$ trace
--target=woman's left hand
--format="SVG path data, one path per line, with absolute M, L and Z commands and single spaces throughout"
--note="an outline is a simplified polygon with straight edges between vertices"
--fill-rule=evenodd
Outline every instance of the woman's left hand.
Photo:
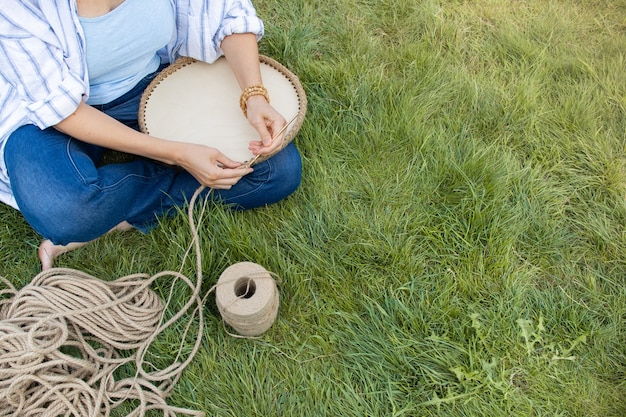
M 260 136 L 260 140 L 249 142 L 249 149 L 256 155 L 263 155 L 270 154 L 281 146 L 284 136 L 283 132 L 276 138 L 276 134 L 282 130 L 286 123 L 285 118 L 279 113 L 267 102 L 263 96 L 251 96 L 247 102 L 247 114 L 249 123 L 256 129 Z

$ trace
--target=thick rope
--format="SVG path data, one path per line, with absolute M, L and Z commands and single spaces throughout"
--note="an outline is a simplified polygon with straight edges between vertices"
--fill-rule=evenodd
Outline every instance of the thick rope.
M 103 281 L 81 271 L 57 268 L 40 273 L 27 285 L 18 291 L 4 278 L 0 277 L 8 289 L 0 290 L 0 297 L 10 297 L 0 300 L 0 416 L 40 417 L 73 416 L 109 416 L 112 410 L 129 400 L 136 400 L 137 406 L 129 413 L 128 417 L 143 416 L 149 410 L 162 411 L 165 417 L 173 417 L 179 415 L 204 416 L 203 412 L 174 407 L 167 404 L 166 400 L 182 373 L 199 349 L 203 332 L 202 300 L 199 295 L 202 281 L 201 256 L 199 238 L 192 214 L 197 197 L 204 187 L 200 187 L 193 196 L 188 211 L 196 259 L 197 273 L 195 283 L 180 272 L 165 271 L 152 276 L 137 274 L 126 276 L 110 282 Z M 149 348 L 162 331 L 193 309 L 181 340 L 181 346 L 173 363 L 162 369 L 144 361 Z M 192 291 L 191 297 L 179 311 L 165 322 L 164 313 L 170 299 L 165 304 L 150 288 L 153 282 L 163 277 L 184 282 Z M 198 319 L 196 339 L 192 350 L 186 355 L 182 354 L 183 344 L 193 319 L 197 315 Z M 134 365 L 135 375 L 116 380 L 114 374 L 117 369 L 129 364 Z

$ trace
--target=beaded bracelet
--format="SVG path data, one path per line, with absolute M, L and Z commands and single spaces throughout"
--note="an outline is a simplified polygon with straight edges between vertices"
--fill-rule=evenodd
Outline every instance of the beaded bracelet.
M 263 96 L 268 103 L 270 102 L 269 95 L 267 89 L 262 85 L 251 85 L 253 86 L 246 87 L 243 91 L 240 97 L 240 106 L 243 113 L 246 118 L 247 116 L 247 100 L 252 96 L 259 95 Z

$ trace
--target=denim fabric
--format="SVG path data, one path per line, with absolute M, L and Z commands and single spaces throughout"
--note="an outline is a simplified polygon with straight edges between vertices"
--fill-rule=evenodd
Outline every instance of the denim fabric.
M 26 125 L 15 131 L 6 143 L 5 160 L 11 180 L 11 186 L 20 210 L 33 229 L 55 244 L 90 241 L 104 234 L 124 220 L 145 233 L 155 225 L 158 217 L 176 212 L 172 208 L 184 206 L 200 185 L 195 178 L 184 170 L 144 158 L 139 158 L 129 162 L 98 165 L 105 149 L 76 140 L 52 128 L 42 130 L 33 125 Z M 210 196 L 237 209 L 249 209 L 277 202 L 289 195 L 299 186 L 301 177 L 301 157 L 294 144 L 290 143 L 286 148 L 271 158 L 255 165 L 252 173 L 244 177 L 229 190 L 213 190 Z M 136 117 L 141 94 L 154 75 L 153 73 L 128 93 L 111 103 L 96 107 L 130 126 L 137 127 Z

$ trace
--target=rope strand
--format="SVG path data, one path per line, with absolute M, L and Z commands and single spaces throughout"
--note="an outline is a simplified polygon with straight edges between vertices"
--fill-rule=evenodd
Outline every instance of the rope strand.
M 166 398 L 183 371 L 199 350 L 203 330 L 202 301 L 199 295 L 202 279 L 199 239 L 193 217 L 194 203 L 203 187 L 195 192 L 188 208 L 197 273 L 195 282 L 178 272 L 164 271 L 153 276 L 134 274 L 108 282 L 96 278 L 84 272 L 71 269 L 55 268 L 40 273 L 28 284 L 18 291 L 4 277 L 0 279 L 7 288 L 0 291 L 0 296 L 12 296 L 0 301 L 0 416 L 46 417 L 67 416 L 109 416 L 112 410 L 127 400 L 137 400 L 138 405 L 128 416 L 144 416 L 147 410 L 160 410 L 165 417 L 181 415 L 204 417 L 203 412 L 174 407 L 166 404 Z M 183 359 L 182 345 L 172 364 L 161 370 L 149 363 L 150 371 L 145 369 L 145 357 L 150 346 L 162 331 L 191 311 L 190 321 L 198 316 L 198 329 L 193 349 Z M 168 276 L 182 282 L 192 290 L 192 296 L 179 311 L 165 322 L 164 315 L 169 299 L 164 303 L 150 288 L 155 280 Z M 119 366 L 134 362 L 137 375 L 116 380 L 112 374 Z M 136 351 L 123 359 L 119 356 L 118 350 Z M 69 348 L 78 352 L 75 356 L 65 353 Z
M 190 201 L 188 212 L 192 241 L 183 259 L 182 265 L 192 251 L 196 254 L 196 275 L 195 282 L 178 271 L 164 271 L 151 276 L 144 274 L 133 274 L 108 282 L 74 269 L 55 268 L 42 272 L 20 290 L 16 290 L 7 279 L 0 277 L 6 288 L 0 291 L 0 297 L 11 296 L 0 300 L 0 416 L 46 417 L 67 416 L 109 416 L 112 410 L 131 399 L 139 403 L 127 417 L 143 417 L 148 410 L 159 410 L 166 417 L 182 415 L 201 417 L 203 412 L 168 405 L 166 399 L 200 348 L 204 326 L 202 309 L 206 296 L 216 290 L 216 301 L 224 320 L 244 337 L 253 338 L 269 328 L 277 316 L 278 296 L 272 274 L 256 264 L 244 262 L 230 266 L 204 297 L 200 297 L 202 278 L 201 254 L 198 230 L 193 218 L 195 202 L 205 187 L 199 187 Z M 160 368 L 145 360 L 151 345 L 161 333 L 187 315 L 188 320 L 180 339 L 180 347 L 171 364 Z M 173 285 L 176 280 L 183 283 L 193 291 L 185 305 L 167 320 L 165 314 L 173 296 Z M 154 281 L 167 277 L 173 283 L 167 299 L 164 303 L 151 288 Z M 192 350 L 185 355 L 183 346 L 191 331 L 192 321 L 197 318 L 198 328 Z M 114 378 L 114 371 L 127 364 L 134 365 L 135 375 L 118 379 Z M 197 223 L 202 221 L 207 202 L 206 198 Z M 243 289 L 238 287 L 240 280 L 245 280 Z M 128 352 L 123 358 L 119 351 Z

